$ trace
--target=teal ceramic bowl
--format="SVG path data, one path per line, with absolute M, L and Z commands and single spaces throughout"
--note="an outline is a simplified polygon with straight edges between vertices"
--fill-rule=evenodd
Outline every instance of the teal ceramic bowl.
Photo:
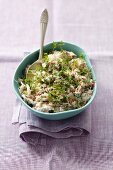
M 78 109 L 70 110 L 62 112 L 52 113 L 47 113 L 39 111 L 36 110 L 30 107 L 21 97 L 19 93 L 18 86 L 19 88 L 18 82 L 18 78 L 22 78 L 24 73 L 24 71 L 27 66 L 27 65 L 31 64 L 38 59 L 39 54 L 39 50 L 36 51 L 25 57 L 21 62 L 17 68 L 14 75 L 13 82 L 14 91 L 17 97 L 22 103 L 22 104 L 26 106 L 26 108 L 30 110 L 31 112 L 37 116 L 45 119 L 54 120 L 59 120 L 68 118 L 76 115 L 83 111 L 90 105 L 94 98 L 95 97 L 97 85 L 96 80 L 95 74 L 92 66 L 88 57 L 84 51 L 79 47 L 75 45 L 68 43 L 64 42 L 63 49 L 65 50 L 74 52 L 77 56 L 80 56 L 82 54 L 86 62 L 88 67 L 90 68 L 92 73 L 93 79 L 95 81 L 95 85 L 93 90 L 93 94 L 91 98 L 88 102 L 87 104 L 82 107 Z M 47 52 L 52 51 L 52 42 L 44 47 L 44 52 Z M 56 48 L 56 50 L 61 50 L 58 48 Z

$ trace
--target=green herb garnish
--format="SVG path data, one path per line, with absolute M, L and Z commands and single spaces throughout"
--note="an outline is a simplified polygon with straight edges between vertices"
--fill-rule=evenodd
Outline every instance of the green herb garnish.
M 59 42 L 53 42 L 52 45 L 53 51 L 57 49 L 55 48 L 59 48 L 62 52 L 64 43 L 65 42 L 61 41 Z

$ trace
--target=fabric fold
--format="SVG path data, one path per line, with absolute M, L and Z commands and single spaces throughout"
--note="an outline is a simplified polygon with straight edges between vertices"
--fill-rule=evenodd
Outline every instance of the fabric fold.
M 78 115 L 74 116 L 74 117 L 63 120 L 59 120 L 55 121 L 56 120 L 50 121 L 52 120 L 47 120 L 40 118 L 35 115 L 24 106 L 22 105 L 18 99 L 17 98 L 15 103 L 14 110 L 14 111 L 12 119 L 12 124 L 19 124 L 19 135 L 23 141 L 27 142 L 27 143 L 35 145 L 38 144 L 45 145 L 46 143 L 46 139 L 49 137 L 61 139 L 65 138 L 76 137 L 85 136 L 89 134 L 91 130 L 91 106 L 87 109 Z

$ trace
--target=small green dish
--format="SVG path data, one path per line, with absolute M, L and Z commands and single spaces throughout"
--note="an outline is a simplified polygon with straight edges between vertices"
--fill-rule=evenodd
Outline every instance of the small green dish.
M 88 102 L 87 104 L 82 107 L 78 109 L 70 110 L 62 112 L 52 113 L 47 113 L 36 110 L 32 108 L 21 98 L 18 88 L 19 87 L 18 82 L 18 78 L 22 78 L 24 73 L 24 71 L 26 67 L 34 62 L 38 59 L 39 54 L 39 50 L 36 51 L 30 54 L 23 59 L 17 68 L 14 75 L 13 81 L 13 85 L 14 91 L 17 97 L 26 107 L 28 109 L 34 114 L 39 117 L 50 120 L 59 120 L 68 118 L 74 116 L 78 114 L 84 110 L 90 105 L 94 98 L 96 93 L 97 86 L 96 77 L 92 66 L 88 57 L 84 51 L 79 47 L 75 45 L 68 43 L 64 42 L 63 49 L 65 50 L 74 52 L 77 56 L 80 56 L 82 54 L 86 62 L 88 67 L 90 68 L 92 73 L 93 79 L 95 81 L 95 85 L 93 90 L 93 94 L 91 98 Z M 44 46 L 44 52 L 49 53 L 47 52 L 52 51 L 53 47 L 52 48 L 52 43 L 48 44 L 49 45 Z M 56 50 L 61 50 L 58 48 L 56 48 Z

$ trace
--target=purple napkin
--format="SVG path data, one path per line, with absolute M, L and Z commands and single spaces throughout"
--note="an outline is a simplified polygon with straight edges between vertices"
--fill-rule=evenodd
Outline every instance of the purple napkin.
M 16 98 L 12 120 L 12 123 L 15 124 L 19 124 L 19 136 L 26 142 L 35 145 L 40 143 L 41 145 L 46 144 L 46 138 L 47 136 L 55 138 L 67 138 L 75 136 L 75 137 L 88 135 L 90 133 L 91 127 L 91 107 L 90 107 L 83 112 L 76 116 L 68 119 L 57 121 L 46 120 L 38 117 L 36 116 L 32 113 L 24 106 Z

